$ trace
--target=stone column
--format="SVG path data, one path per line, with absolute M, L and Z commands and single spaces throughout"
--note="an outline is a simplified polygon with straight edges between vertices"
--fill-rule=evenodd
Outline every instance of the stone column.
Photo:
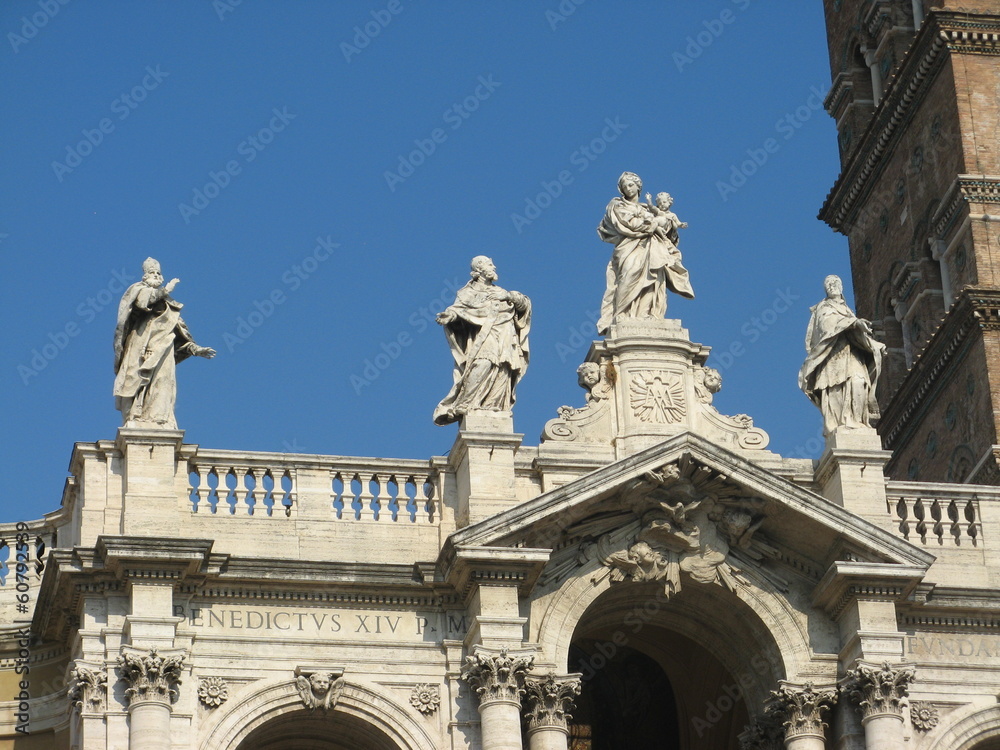
M 129 723 L 129 750 L 171 750 L 170 730 L 171 706 L 181 680 L 184 657 L 182 652 L 173 650 L 167 655 L 159 653 L 156 648 L 145 650 L 125 646 L 118 660 L 123 679 L 129 684 L 124 694 L 128 703 Z
M 542 677 L 527 677 L 525 683 L 528 705 L 527 717 L 529 750 L 567 750 L 569 733 L 567 721 L 571 718 L 575 699 L 581 692 L 580 675 L 572 675 L 560 678 L 553 674 Z
M 884 661 L 880 668 L 860 663 L 854 669 L 849 671 L 841 691 L 857 704 L 862 716 L 862 724 L 865 734 L 865 742 L 867 750 L 901 750 L 905 745 L 904 736 L 903 703 L 915 674 L 913 666 L 894 666 Z
M 463 677 L 472 687 L 479 698 L 479 710 L 481 722 L 482 750 L 522 750 L 520 709 L 525 675 L 533 666 L 533 656 L 526 654 L 510 655 L 507 648 L 503 648 L 497 653 L 480 649 L 466 660 Z
M 67 696 L 73 709 L 75 720 L 70 725 L 71 746 L 76 747 L 95 747 L 106 744 L 103 735 L 104 715 L 107 703 L 107 674 L 101 664 L 89 663 L 77 659 L 69 675 Z
M 777 691 L 772 691 L 769 701 L 769 711 L 781 717 L 782 723 L 785 728 L 784 743 L 786 750 L 825 750 L 825 729 L 827 725 L 822 719 L 822 713 L 830 708 L 837 700 L 837 692 L 835 688 L 815 688 L 811 682 L 801 686 L 783 682 Z

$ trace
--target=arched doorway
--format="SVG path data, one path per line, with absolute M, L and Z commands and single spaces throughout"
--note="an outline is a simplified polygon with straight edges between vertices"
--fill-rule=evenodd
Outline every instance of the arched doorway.
M 717 586 L 688 586 L 667 601 L 660 584 L 627 584 L 610 588 L 590 604 L 574 630 L 568 663 L 570 671 L 582 673 L 583 688 L 570 724 L 573 750 L 623 750 L 640 747 L 662 750 L 703 750 L 738 747 L 738 736 L 749 722 L 767 694 L 784 675 L 777 645 L 750 609 L 733 594 Z
M 368 750 L 399 750 L 399 746 L 376 727 L 354 716 L 333 711 L 326 713 L 318 710 L 314 712 L 303 710 L 284 714 L 258 727 L 239 744 L 238 750 L 357 750 L 361 748 Z

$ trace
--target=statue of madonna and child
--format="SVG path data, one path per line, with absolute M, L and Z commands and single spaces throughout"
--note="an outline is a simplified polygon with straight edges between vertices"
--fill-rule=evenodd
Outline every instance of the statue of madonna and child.
M 622 318 L 663 319 L 667 308 L 667 290 L 691 300 L 695 296 L 678 247 L 678 230 L 687 227 L 671 209 L 673 199 L 667 192 L 658 193 L 654 204 L 648 192 L 644 204 L 639 199 L 643 186 L 640 177 L 632 172 L 624 172 L 618 180 L 620 196 L 612 199 L 597 230 L 601 240 L 613 244 L 615 248 L 607 268 L 607 285 L 597 326 L 599 334 L 606 335 L 614 322 Z

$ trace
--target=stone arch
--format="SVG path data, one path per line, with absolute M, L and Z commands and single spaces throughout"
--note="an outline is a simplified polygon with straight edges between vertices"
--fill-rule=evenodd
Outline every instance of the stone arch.
M 929 750 L 971 750 L 987 743 L 994 748 L 1000 741 L 1000 705 L 995 704 L 984 708 L 980 706 L 970 706 L 947 715 L 944 720 L 927 738 L 924 745 Z
M 768 580 L 750 570 L 744 570 L 751 581 L 751 586 L 740 586 L 735 594 L 713 584 L 690 584 L 701 589 L 718 589 L 705 593 L 708 598 L 738 600 L 744 607 L 750 630 L 763 644 L 770 640 L 780 656 L 781 664 L 776 666 L 777 677 L 795 676 L 809 660 L 812 649 L 810 642 L 811 634 L 801 619 L 801 614 Z M 577 626 L 594 603 L 611 589 L 609 576 L 601 576 L 602 566 L 593 560 L 547 596 L 543 611 L 532 614 L 529 640 L 539 644 L 542 650 L 541 659 L 555 665 L 556 670 L 565 672 L 568 666 L 569 652 Z M 690 618 L 691 631 L 686 634 L 697 638 L 707 623 L 698 623 L 692 612 L 684 611 Z
M 201 735 L 198 746 L 204 750 L 237 750 L 242 742 L 255 730 L 271 721 L 303 710 L 303 705 L 292 678 L 278 682 L 268 681 L 252 684 L 246 692 L 240 691 L 218 709 Z M 436 744 L 408 710 L 387 697 L 375 687 L 361 683 L 347 682 L 344 686 L 332 714 L 342 714 L 364 722 L 385 736 L 401 750 L 436 750 Z

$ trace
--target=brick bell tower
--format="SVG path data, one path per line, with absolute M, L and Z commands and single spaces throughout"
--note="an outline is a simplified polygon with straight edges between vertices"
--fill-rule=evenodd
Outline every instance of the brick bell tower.
M 878 428 L 885 448 L 894 452 L 886 470 L 893 479 L 1000 484 L 1000 0 L 824 0 L 833 83 L 824 105 L 837 124 L 842 170 L 818 217 L 848 237 L 858 315 L 869 319 L 888 350 L 878 394 L 882 415 Z

